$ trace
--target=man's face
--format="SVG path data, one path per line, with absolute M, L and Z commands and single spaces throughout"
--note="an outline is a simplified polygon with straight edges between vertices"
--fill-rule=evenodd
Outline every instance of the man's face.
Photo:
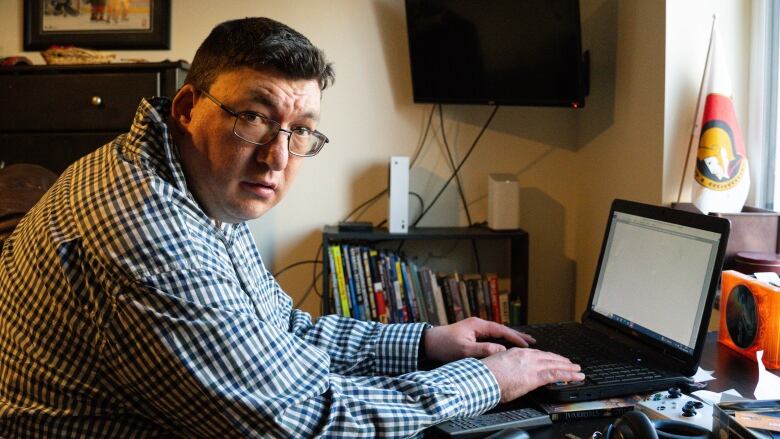
M 303 158 L 290 155 L 288 151 L 288 135 L 282 131 L 268 145 L 260 146 L 246 142 L 232 134 L 235 118 L 201 93 L 183 89 L 179 93 L 191 93 L 192 105 L 188 118 L 181 118 L 180 106 L 174 99 L 174 114 L 186 134 L 177 138 L 189 188 L 206 213 L 215 220 L 232 223 L 258 218 L 279 202 L 292 182 Z M 227 107 L 236 112 L 251 111 L 265 116 L 280 123 L 282 128 L 288 130 L 300 127 L 315 130 L 319 117 L 321 91 L 316 80 L 289 80 L 273 70 L 256 70 L 249 68 L 242 68 L 220 74 L 207 91 Z

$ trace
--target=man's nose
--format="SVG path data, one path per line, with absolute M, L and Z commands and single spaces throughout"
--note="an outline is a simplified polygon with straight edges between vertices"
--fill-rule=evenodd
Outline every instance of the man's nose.
M 288 141 L 289 136 L 287 133 L 280 131 L 274 139 L 266 145 L 257 147 L 257 160 L 266 163 L 273 171 L 280 171 L 285 169 L 289 160 Z

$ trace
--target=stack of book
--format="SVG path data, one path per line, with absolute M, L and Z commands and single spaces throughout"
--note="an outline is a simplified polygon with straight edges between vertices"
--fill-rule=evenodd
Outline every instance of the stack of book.
M 506 324 L 519 324 L 511 318 L 512 314 L 519 315 L 520 304 L 516 301 L 510 305 L 510 280 L 491 273 L 462 274 L 457 273 L 438 273 L 407 259 L 402 253 L 388 250 L 380 250 L 364 245 L 341 244 L 328 247 L 330 280 L 333 302 L 337 314 L 364 320 L 373 320 L 385 323 L 428 322 L 435 325 L 443 325 L 474 316 Z

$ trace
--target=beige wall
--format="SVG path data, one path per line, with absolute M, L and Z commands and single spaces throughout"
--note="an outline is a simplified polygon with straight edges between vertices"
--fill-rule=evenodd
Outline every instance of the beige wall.
M 663 30 L 668 26 L 674 29 L 673 41 L 686 35 L 680 20 L 689 16 L 700 32 L 713 9 L 706 0 L 696 0 L 701 10 L 679 6 L 689 0 L 582 0 L 584 46 L 592 56 L 592 90 L 585 109 L 501 108 L 461 173 L 473 221 L 486 220 L 487 173 L 517 173 L 521 186 L 521 222 L 531 235 L 529 318 L 533 322 L 567 319 L 579 315 L 585 306 L 610 201 L 618 196 L 655 203 L 668 201 L 679 157 L 679 137 L 696 91 L 704 54 L 691 40 L 690 57 L 672 50 Z M 283 21 L 308 36 L 336 64 L 337 84 L 323 95 L 321 129 L 333 140 L 320 156 L 307 162 L 287 199 L 278 208 L 250 225 L 267 263 L 274 271 L 295 261 L 314 258 L 319 244 L 321 226 L 338 222 L 357 205 L 386 186 L 388 156 L 414 153 L 431 105 L 412 104 L 403 4 L 402 0 L 299 0 L 284 2 L 268 0 L 172 0 L 172 38 L 170 51 L 122 52 L 125 57 L 143 57 L 153 61 L 165 59 L 191 59 L 199 43 L 218 21 L 261 14 Z M 437 118 L 416 167 L 412 171 L 411 187 L 429 203 L 448 174 Z M 444 130 L 451 145 L 456 145 L 456 160 L 463 156 L 490 112 L 488 107 L 446 106 Z M 0 15 L 6 25 L 0 27 L 0 55 L 21 52 L 22 2 L 0 1 Z M 448 191 L 420 225 L 465 225 L 465 216 L 454 191 Z M 285 272 L 279 280 L 297 302 L 311 282 L 311 265 Z M 382 200 L 362 217 L 375 222 L 386 218 L 386 201 Z M 311 294 L 301 307 L 317 315 L 320 301 Z M 739 0 L 713 2 L 741 12 Z M 666 86 L 665 76 L 686 78 Z M 417 215 L 416 200 L 410 199 L 413 217 Z M 743 27 L 734 26 L 728 33 L 743 33 Z M 26 54 L 40 63 L 39 54 Z M 663 127 L 675 125 L 672 135 Z

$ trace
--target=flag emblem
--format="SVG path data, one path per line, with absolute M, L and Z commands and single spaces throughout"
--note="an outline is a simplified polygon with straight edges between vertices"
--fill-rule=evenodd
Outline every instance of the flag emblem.
M 744 176 L 747 166 L 744 149 L 731 98 L 718 94 L 709 94 L 706 99 L 696 163 L 695 178 L 699 184 L 711 190 L 718 191 L 725 191 L 734 188 Z

